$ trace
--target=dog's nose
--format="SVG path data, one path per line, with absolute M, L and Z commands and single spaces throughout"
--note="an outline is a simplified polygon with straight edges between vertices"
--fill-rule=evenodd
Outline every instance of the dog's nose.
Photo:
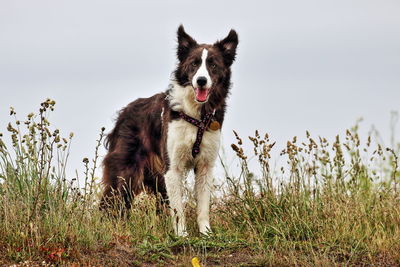
M 197 84 L 201 87 L 205 86 L 207 83 L 207 78 L 203 76 L 201 76 L 197 78 Z

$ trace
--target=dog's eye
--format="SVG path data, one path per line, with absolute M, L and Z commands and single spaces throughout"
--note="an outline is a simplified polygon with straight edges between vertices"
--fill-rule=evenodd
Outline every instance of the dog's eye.
M 197 62 L 192 62 L 192 65 L 193 67 L 197 67 L 198 63 L 197 65 Z
M 213 69 L 217 68 L 216 67 L 216 64 L 212 64 L 209 66 Z

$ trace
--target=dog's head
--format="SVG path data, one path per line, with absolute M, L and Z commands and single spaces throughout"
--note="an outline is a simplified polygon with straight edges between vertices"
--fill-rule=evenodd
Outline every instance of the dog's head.
M 178 41 L 177 55 L 179 62 L 175 75 L 176 81 L 182 86 L 194 91 L 194 100 L 199 103 L 205 103 L 210 100 L 211 102 L 215 98 L 226 97 L 230 84 L 230 80 L 231 72 L 230 67 L 235 59 L 238 42 L 238 38 L 237 33 L 233 30 L 230 31 L 227 37 L 213 44 L 199 44 L 190 36 L 186 33 L 182 25 L 178 29 L 177 33 Z

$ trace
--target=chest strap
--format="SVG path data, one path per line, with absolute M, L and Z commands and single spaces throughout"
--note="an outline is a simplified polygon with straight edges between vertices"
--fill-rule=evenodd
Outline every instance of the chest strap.
M 207 128 L 215 112 L 215 109 L 214 112 L 210 113 L 206 113 L 206 114 L 202 116 L 201 120 L 198 120 L 186 114 L 181 111 L 179 114 L 180 118 L 181 118 L 190 123 L 198 128 L 197 135 L 196 139 L 194 145 L 193 143 L 192 154 L 193 158 L 195 158 L 200 152 L 200 147 L 202 139 L 204 132 Z

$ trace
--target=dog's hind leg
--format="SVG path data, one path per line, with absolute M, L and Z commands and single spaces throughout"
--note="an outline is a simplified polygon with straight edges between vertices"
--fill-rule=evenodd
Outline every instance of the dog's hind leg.
M 155 195 L 157 199 L 157 213 L 161 213 L 167 206 L 168 208 L 168 199 L 165 182 L 163 174 L 151 172 L 147 169 L 145 172 L 144 184 L 147 192 L 149 192 Z
M 102 197 L 100 201 L 100 207 L 99 205 L 100 210 L 116 210 L 119 202 L 122 202 L 119 200 L 118 187 L 117 189 L 118 184 L 115 177 L 113 175 L 108 166 L 108 164 L 104 164 L 103 175 L 103 181 L 104 189 Z
M 111 210 L 118 213 L 123 214 L 130 209 L 134 196 L 143 191 L 143 181 L 144 175 L 143 164 L 141 161 L 133 162 L 129 162 L 129 164 L 119 164 L 125 161 L 130 156 L 126 153 L 117 152 L 113 152 L 108 154 L 104 160 L 104 169 L 103 182 L 105 186 L 103 197 L 99 208 Z

